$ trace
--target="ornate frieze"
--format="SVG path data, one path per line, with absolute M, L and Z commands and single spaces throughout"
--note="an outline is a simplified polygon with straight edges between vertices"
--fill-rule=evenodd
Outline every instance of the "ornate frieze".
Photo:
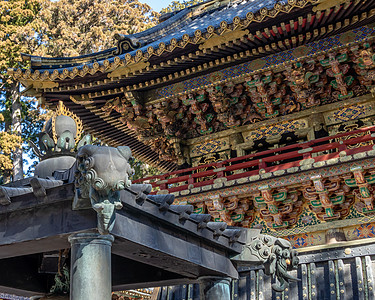
M 193 157 L 208 155 L 209 154 L 223 151 L 229 149 L 230 145 L 229 142 L 229 138 L 222 138 L 224 139 L 209 140 L 202 143 L 196 144 L 192 146 L 191 147 L 190 156 Z
M 268 71 L 247 76 L 241 83 L 225 82 L 194 92 L 166 99 L 160 102 L 141 104 L 136 101 L 127 94 L 123 97 L 109 100 L 102 109 L 109 116 L 113 110 L 121 114 L 120 121 L 127 125 L 136 135 L 143 142 L 159 153 L 160 158 L 167 160 L 176 160 L 175 146 L 171 140 L 175 138 L 185 140 L 202 136 L 228 129 L 262 121 L 294 113 L 321 105 L 352 98 L 368 93 L 367 82 L 355 77 L 364 76 L 362 72 L 369 72 L 370 69 L 363 69 L 363 59 L 356 58 L 359 52 L 370 51 L 375 46 L 371 44 L 357 46 L 353 49 L 349 47 L 319 55 L 315 58 L 308 57 L 296 63 L 287 64 L 284 71 L 280 72 Z
M 342 107 L 334 111 L 326 113 L 325 116 L 325 121 L 327 125 L 330 125 L 345 122 L 351 121 L 367 117 L 368 116 L 375 114 L 374 106 L 371 102 L 370 104 L 355 104 L 347 106 Z
M 372 158 L 358 161 L 348 162 L 343 161 L 336 165 L 330 165 L 326 168 L 313 168 L 309 171 L 301 171 L 297 173 L 285 174 L 279 177 L 276 173 L 271 176 L 254 178 L 251 183 L 240 185 L 244 181 L 237 180 L 238 185 L 228 181 L 221 190 L 202 190 L 199 195 L 185 196 L 180 195 L 177 201 L 181 199 L 195 206 L 198 212 L 208 212 L 212 215 L 214 220 L 221 221 L 225 220 L 231 224 L 250 228 L 262 226 L 265 233 L 272 232 L 278 236 L 282 236 L 304 232 L 311 227 L 318 226 L 323 231 L 327 222 L 341 224 L 336 226 L 343 227 L 347 224 L 352 224 L 351 219 L 368 217 L 373 219 L 375 198 L 375 172 Z M 234 222 L 236 216 L 241 222 Z
M 264 127 L 252 131 L 246 132 L 242 132 L 245 137 L 245 141 L 251 141 L 260 139 L 267 138 L 291 132 L 300 132 L 308 130 L 308 121 L 305 119 L 298 120 L 294 120 Z
M 334 126 L 334 127 L 330 129 L 330 133 L 333 134 L 352 132 L 352 131 L 367 127 L 367 123 L 366 125 L 359 126 L 363 122 L 349 122 L 347 123 L 342 124 L 339 126 Z M 359 138 L 369 134 L 371 134 L 371 132 L 367 131 L 362 131 L 364 132 L 355 133 L 345 136 L 340 137 L 333 139 L 337 142 L 341 143 L 344 141 L 355 138 Z M 370 141 L 366 141 L 357 143 L 351 145 L 347 145 L 347 149 L 353 149 L 365 146 L 373 145 L 373 141 L 371 139 Z M 371 124 L 372 126 L 372 122 L 368 122 Z

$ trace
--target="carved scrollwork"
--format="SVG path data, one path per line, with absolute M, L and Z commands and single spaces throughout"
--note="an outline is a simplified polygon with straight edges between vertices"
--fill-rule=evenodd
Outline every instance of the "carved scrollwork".
M 278 282 L 273 284 L 272 283 L 272 288 L 276 291 L 280 292 L 285 290 L 289 285 L 289 281 L 296 281 L 300 280 L 287 272 L 297 268 L 299 261 L 297 255 L 297 251 L 292 249 L 290 242 L 282 239 L 260 234 L 250 237 L 244 246 L 242 253 L 232 258 L 233 261 L 242 266 L 248 266 L 256 264 L 263 264 L 265 269 L 265 274 L 276 278 Z
M 116 148 L 87 145 L 79 149 L 77 156 L 77 165 L 75 185 L 76 189 L 75 197 L 73 205 L 73 209 L 79 209 L 92 208 L 97 212 L 98 218 L 98 231 L 102 234 L 108 234 L 114 225 L 115 219 L 115 209 L 121 209 L 122 205 L 120 199 L 120 191 L 132 185 L 129 177 L 134 171 L 128 162 L 131 157 L 131 153 L 130 148 L 125 146 Z

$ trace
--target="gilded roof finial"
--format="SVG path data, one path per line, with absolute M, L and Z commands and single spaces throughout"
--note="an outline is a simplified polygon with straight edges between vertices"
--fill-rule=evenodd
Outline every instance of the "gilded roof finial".
M 45 124 L 39 136 L 39 148 L 33 142 L 29 142 L 34 151 L 35 154 L 43 160 L 53 156 L 70 155 L 74 155 L 73 151 L 83 131 L 82 121 L 73 113 L 66 108 L 62 101 L 59 101 L 56 110 L 53 115 Z M 90 142 L 90 136 L 86 135 L 78 144 L 78 148 L 82 145 Z

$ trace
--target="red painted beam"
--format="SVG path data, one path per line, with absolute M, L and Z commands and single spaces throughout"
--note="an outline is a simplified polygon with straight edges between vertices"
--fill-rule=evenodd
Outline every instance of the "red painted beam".
M 345 150 L 348 155 L 371 150 L 373 145 L 364 146 L 352 149 L 347 149 L 347 145 L 353 145 L 370 141 L 375 140 L 375 135 L 367 134 L 375 131 L 375 126 L 373 126 L 349 132 L 322 138 L 298 144 L 291 145 L 231 159 L 223 161 L 181 170 L 161 175 L 139 179 L 133 182 L 136 183 L 150 181 L 153 187 L 159 187 L 162 189 L 166 189 L 170 192 L 185 190 L 189 187 L 196 187 L 213 184 L 214 180 L 212 177 L 217 178 L 222 177 L 231 180 L 259 174 L 259 170 L 263 168 L 267 172 L 286 169 L 299 165 L 300 161 L 307 158 L 310 158 L 312 153 L 335 150 L 335 152 L 314 157 L 315 162 L 322 161 L 338 157 L 340 152 Z M 266 165 L 280 161 L 280 165 L 270 166 Z M 243 172 L 236 174 L 229 174 L 230 172 L 243 170 Z M 358 137 L 350 138 L 352 136 L 359 134 L 366 134 Z M 183 185 L 175 187 L 170 186 L 179 183 Z M 283 162 L 292 159 L 296 160 L 292 162 Z M 189 175 L 177 176 L 184 173 Z M 342 139 L 338 143 L 337 139 Z M 349 138 L 345 140 L 340 138 Z M 314 145 L 324 143 L 323 145 Z M 159 184 L 158 181 L 164 181 Z M 303 153 L 299 152 L 304 149 Z M 254 170 L 246 170 L 250 168 Z M 286 153 L 281 152 L 289 151 Z

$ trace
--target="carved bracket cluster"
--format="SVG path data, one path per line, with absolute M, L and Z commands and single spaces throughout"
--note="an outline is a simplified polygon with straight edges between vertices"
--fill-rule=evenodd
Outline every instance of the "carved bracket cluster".
M 345 184 L 349 187 L 354 189 L 352 193 L 355 197 L 357 199 L 364 205 L 361 212 L 365 214 L 370 213 L 375 213 L 374 202 L 374 195 L 375 189 L 371 184 L 375 184 L 375 170 L 371 170 L 365 171 L 360 167 L 355 167 L 351 169 L 352 174 L 348 174 L 343 176 Z M 368 173 L 368 175 L 364 174 Z
M 122 115 L 121 121 L 134 131 L 140 140 L 159 153 L 161 158 L 167 160 L 176 160 L 176 147 L 171 139 L 175 138 L 183 140 L 204 135 L 234 127 L 262 121 L 267 119 L 285 115 L 313 107 L 362 95 L 374 89 L 375 85 L 375 64 L 374 45 L 367 43 L 344 48 L 336 52 L 332 51 L 315 58 L 308 57 L 296 63 L 290 64 L 281 72 L 267 71 L 250 75 L 241 83 L 227 82 L 214 85 L 205 89 L 174 97 L 152 104 L 140 104 L 132 98 L 126 95 L 108 101 L 102 108 L 109 116 L 113 109 Z
M 277 190 L 271 190 L 268 185 L 264 185 L 259 188 L 259 193 L 254 195 L 254 203 L 255 207 L 259 210 L 261 216 L 271 228 L 279 229 L 287 227 L 293 225 L 297 222 L 298 217 L 302 210 L 302 206 L 303 202 L 299 198 L 299 192 L 294 189 L 289 190 L 286 188 L 281 188 Z
M 280 292 L 283 291 L 288 287 L 291 280 L 295 281 L 300 280 L 287 272 L 297 268 L 299 261 L 297 255 L 297 251 L 292 249 L 290 242 L 282 239 L 260 234 L 257 230 L 251 229 L 248 233 L 249 237 L 241 253 L 231 259 L 239 266 L 250 266 L 256 264 L 263 264 L 265 268 L 265 274 L 276 278 L 279 283 L 272 284 L 272 288 L 276 291 Z
M 289 228 L 304 221 L 300 218 L 304 207 L 308 206 L 310 211 L 320 221 L 329 221 L 342 220 L 354 213 L 353 208 L 360 214 L 368 214 L 373 215 L 375 211 L 375 168 L 368 168 L 357 164 L 350 168 L 350 172 L 345 171 L 341 174 L 327 177 L 316 175 L 308 177 L 300 182 L 278 187 L 271 187 L 267 184 L 258 187 L 258 191 L 244 192 L 242 194 L 227 196 L 226 192 L 220 193 L 219 191 L 208 199 L 202 202 L 192 202 L 195 208 L 195 213 L 202 214 L 207 211 L 212 217 L 214 221 L 221 221 L 236 226 L 241 226 L 247 228 L 258 225 L 257 214 L 263 223 L 271 230 L 279 230 Z M 274 180 L 270 179 L 270 184 L 275 184 Z
M 338 176 L 324 179 L 320 176 L 313 176 L 309 182 L 305 183 L 302 188 L 304 198 L 310 201 L 310 208 L 316 213 L 318 218 L 325 221 L 339 219 L 344 217 L 349 214 L 350 207 L 353 203 L 353 199 L 346 197 L 350 190 L 342 181 Z
M 134 172 L 128 161 L 131 157 L 131 152 L 129 147 L 123 146 L 117 148 L 87 145 L 79 149 L 77 156 L 77 165 L 75 185 L 76 189 L 75 197 L 73 205 L 73 209 L 83 209 L 92 208 L 97 212 L 98 218 L 98 230 L 100 234 L 108 234 L 114 225 L 115 219 L 115 209 L 121 209 L 122 205 L 120 198 L 120 191 L 131 186 L 131 182 L 128 177 Z
M 230 226 L 239 226 L 248 227 L 248 225 L 254 221 L 254 211 L 249 197 L 241 198 L 235 196 L 231 196 L 224 198 L 217 195 L 210 200 L 205 202 L 200 205 L 200 210 L 196 209 L 195 213 L 204 213 L 204 207 L 208 207 L 206 208 L 215 221 L 220 222 L 226 222 Z

